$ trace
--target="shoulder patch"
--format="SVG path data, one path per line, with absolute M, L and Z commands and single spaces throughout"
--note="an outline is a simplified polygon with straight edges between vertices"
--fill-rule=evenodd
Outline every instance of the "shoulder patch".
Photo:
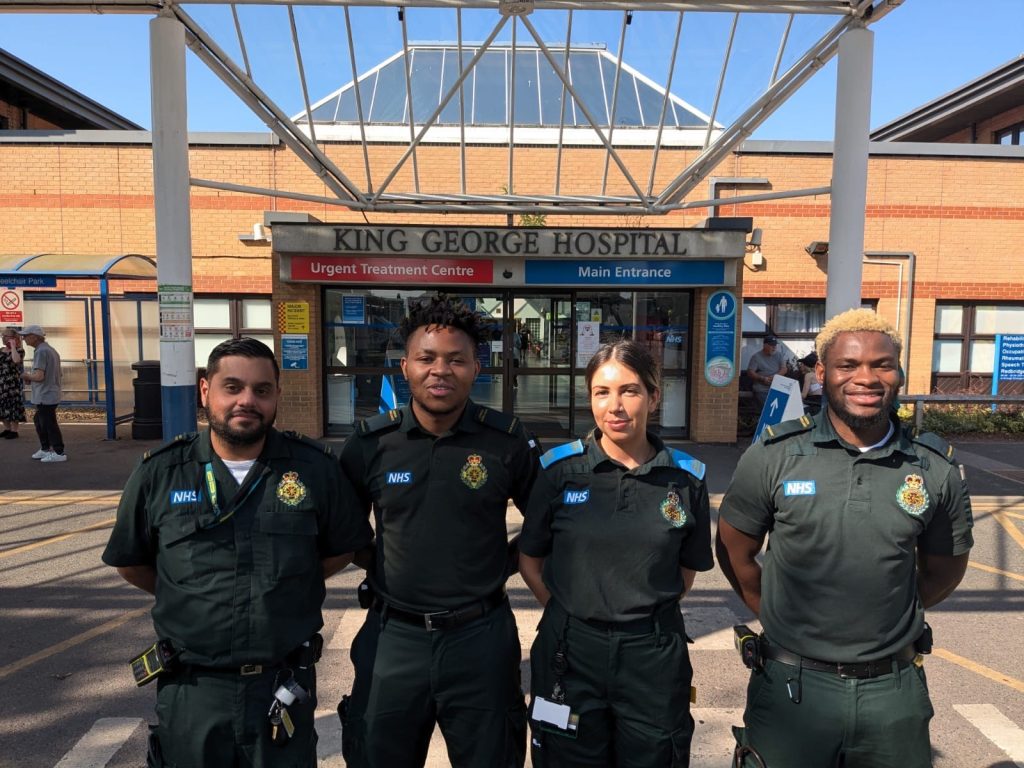
M 540 461 L 541 467 L 545 469 L 562 460 L 576 456 L 585 454 L 585 447 L 581 439 L 554 447 L 541 456 Z
M 359 435 L 368 435 L 382 430 L 386 428 L 400 425 L 402 420 L 402 411 L 399 409 L 393 409 L 367 419 L 360 421 L 357 430 Z
M 334 456 L 331 447 L 305 435 L 291 430 L 287 430 L 280 433 L 286 438 L 306 445 L 317 451 L 325 454 L 329 456 Z
M 474 417 L 479 422 L 489 427 L 508 434 L 513 434 L 516 430 L 519 424 L 518 418 L 502 412 L 483 406 L 478 406 L 478 410 Z
M 187 444 L 192 442 L 199 437 L 199 432 L 191 432 L 178 435 L 171 440 L 156 448 L 146 451 L 142 457 L 142 461 L 146 462 L 155 456 L 165 452 L 175 446 Z
M 936 434 L 931 432 L 922 432 L 920 433 L 912 433 L 911 439 L 915 443 L 919 444 L 940 455 L 950 464 L 956 464 L 955 453 L 954 447 L 945 440 Z
M 786 438 L 809 431 L 813 428 L 814 424 L 812 419 L 809 416 L 805 415 L 797 419 L 788 420 L 779 424 L 766 426 L 762 432 L 760 440 L 765 443 L 773 443 Z
M 669 449 L 673 459 L 680 468 L 688 472 L 699 480 L 703 480 L 706 472 L 706 466 L 701 462 L 682 451 L 675 449 Z

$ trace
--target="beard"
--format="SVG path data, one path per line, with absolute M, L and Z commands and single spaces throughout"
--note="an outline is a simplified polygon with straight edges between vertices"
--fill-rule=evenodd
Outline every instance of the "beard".
M 252 426 L 244 429 L 235 428 L 230 426 L 229 419 L 221 419 L 211 411 L 207 409 L 207 415 L 210 429 L 228 444 L 236 446 L 249 446 L 261 442 L 266 436 L 276 417 L 276 410 L 270 418 L 265 420 L 262 414 L 245 410 L 246 415 L 257 418 L 258 422 Z
M 852 413 L 844 407 L 838 393 L 831 392 L 827 388 L 824 393 L 827 410 L 851 429 L 856 431 L 876 426 L 889 420 L 896 393 L 895 389 L 885 392 L 880 406 L 877 412 L 869 415 L 861 415 Z

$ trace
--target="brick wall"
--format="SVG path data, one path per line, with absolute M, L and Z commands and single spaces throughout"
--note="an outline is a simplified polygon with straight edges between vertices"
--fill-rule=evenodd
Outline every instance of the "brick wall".
M 933 315 L 935 300 L 1018 301 L 1024 296 L 1024 261 L 1018 254 L 1024 231 L 1024 161 L 1016 159 L 874 156 L 869 163 L 865 248 L 870 251 L 914 252 L 917 256 L 910 376 L 911 391 L 926 391 L 930 381 Z M 0 255 L 46 252 L 155 255 L 150 147 L 137 145 L 3 144 L 0 139 Z M 273 294 L 274 301 L 301 296 L 317 309 L 318 289 L 278 284 L 270 247 L 239 242 L 267 210 L 304 211 L 328 222 L 423 223 L 438 219 L 414 215 L 363 214 L 335 206 L 194 188 L 191 203 L 194 286 L 198 293 Z M 764 267 L 743 269 L 745 298 L 824 298 L 826 285 L 823 263 L 810 258 L 803 249 L 811 240 L 828 240 L 830 200 L 828 196 L 721 206 L 721 215 L 753 216 L 763 233 Z M 192 176 L 325 195 L 323 183 L 286 148 L 269 146 L 194 146 L 190 152 Z M 711 175 L 768 177 L 774 191 L 828 185 L 832 173 L 831 158 L 820 155 L 785 155 L 743 152 L 728 156 Z M 696 291 L 691 420 L 694 438 L 714 440 L 723 426 L 735 422 L 717 410 L 736 399 L 734 390 L 708 388 L 701 373 L 704 291 Z M 319 328 L 314 320 L 310 338 L 311 372 L 286 374 L 286 399 L 282 404 L 282 423 L 315 435 L 322 429 Z M 601 189 L 605 158 L 602 149 L 572 147 L 563 152 L 560 192 L 593 194 Z M 516 192 L 554 193 L 556 149 L 551 147 L 517 148 L 513 185 Z M 472 191 L 500 193 L 507 180 L 508 153 L 506 148 L 471 146 L 467 148 L 467 184 Z M 708 211 L 697 209 L 659 217 L 618 217 L 548 216 L 548 226 L 685 227 L 699 225 Z M 460 163 L 459 147 L 425 147 L 416 154 L 421 191 L 455 189 Z M 897 269 L 870 265 L 864 269 L 864 298 L 879 300 L 880 309 L 895 319 Z M 354 179 L 364 184 L 361 147 L 354 145 L 328 145 L 326 154 Z M 376 189 L 406 149 L 402 145 L 372 146 L 369 159 Z M 694 150 L 662 150 L 654 188 L 671 180 L 696 154 Z M 650 153 L 625 149 L 620 155 L 643 183 L 650 172 Z M 504 227 L 504 215 L 445 216 L 444 222 Z M 612 195 L 629 189 L 613 162 L 609 169 L 607 191 Z M 411 187 L 413 168 L 410 158 L 393 184 L 395 189 Z M 87 283 L 61 287 L 70 291 L 94 291 Z M 708 197 L 703 184 L 688 196 L 692 200 Z

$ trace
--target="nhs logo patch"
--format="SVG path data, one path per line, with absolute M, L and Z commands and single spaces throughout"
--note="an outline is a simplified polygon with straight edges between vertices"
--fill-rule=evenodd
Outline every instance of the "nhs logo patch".
M 784 495 L 788 497 L 791 496 L 816 495 L 816 486 L 815 481 L 805 480 L 789 480 L 784 482 Z
M 198 503 L 202 501 L 202 491 L 191 489 L 193 490 L 170 490 L 170 505 L 193 504 Z
M 387 472 L 386 481 L 388 485 L 399 484 L 410 484 L 412 481 L 412 473 L 409 471 L 400 471 L 396 472 Z
M 580 504 L 585 503 L 589 500 L 590 490 L 588 487 L 588 489 L 578 490 L 564 490 L 563 503 L 568 505 L 573 504 Z

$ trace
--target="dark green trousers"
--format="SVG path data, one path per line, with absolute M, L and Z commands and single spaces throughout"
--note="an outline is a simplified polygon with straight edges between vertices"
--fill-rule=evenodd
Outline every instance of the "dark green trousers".
M 353 665 L 354 675 L 353 687 L 350 693 L 342 698 L 338 711 L 342 726 L 342 754 L 348 768 L 367 768 L 368 762 L 365 745 L 366 739 L 366 727 L 365 716 L 371 687 L 379 637 L 383 621 L 380 613 L 375 610 L 368 610 L 367 617 L 355 638 L 350 649 L 350 659 Z
M 682 616 L 675 604 L 657 614 L 652 631 L 630 632 L 596 628 L 569 617 L 552 599 L 545 610 L 531 652 L 531 694 L 551 700 L 555 677 L 551 664 L 559 638 L 565 633 L 569 669 L 562 678 L 566 704 L 580 717 L 576 738 L 548 731 L 532 720 L 531 754 L 534 768 L 687 768 L 694 723 L 689 711 L 689 693 L 692 675 Z
M 442 730 L 452 768 L 522 768 L 525 761 L 526 715 L 520 675 L 521 651 L 514 617 L 507 601 L 486 616 L 452 630 L 430 631 L 371 610 L 352 650 L 356 676 L 348 716 L 352 729 L 346 756 L 348 765 L 370 768 L 420 768 L 424 765 L 435 723 Z M 368 670 L 372 674 L 368 688 L 364 687 Z M 365 653 L 373 653 L 372 663 L 365 662 Z M 365 699 L 365 711 L 358 710 Z
M 237 673 L 201 670 L 186 667 L 184 671 L 158 678 L 156 734 L 162 761 L 151 754 L 149 768 L 315 768 L 317 762 L 314 724 L 316 703 L 314 669 L 295 670 L 296 680 L 313 695 L 303 704 L 294 704 L 288 709 L 296 729 L 293 737 L 282 747 L 271 743 L 268 716 L 278 670 L 266 671 L 258 675 L 242 676 Z
M 928 726 L 933 714 L 924 669 L 911 663 L 893 673 L 870 679 L 844 679 L 833 673 L 800 670 L 800 704 L 794 703 L 787 692 L 787 682 L 798 678 L 798 668 L 768 659 L 764 671 L 752 674 L 748 686 L 744 733 L 740 733 L 740 741 L 755 748 L 769 768 L 927 768 L 932 765 Z M 744 766 L 756 766 L 756 761 L 748 758 Z

